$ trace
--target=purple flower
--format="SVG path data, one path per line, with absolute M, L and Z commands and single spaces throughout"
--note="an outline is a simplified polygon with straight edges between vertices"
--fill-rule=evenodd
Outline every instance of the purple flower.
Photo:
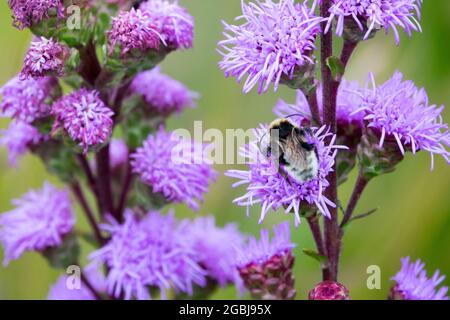
M 198 95 L 187 88 L 181 83 L 160 72 L 159 68 L 155 68 L 155 69 L 142 72 L 135 77 L 131 85 L 132 92 L 142 95 L 149 107 L 154 110 L 163 115 L 168 115 L 173 112 L 180 113 L 184 108 L 195 106 L 194 100 Z
M 193 245 L 198 260 L 200 264 L 207 272 L 207 276 L 217 281 L 220 286 L 224 286 L 230 283 L 235 283 L 240 279 L 235 267 L 236 253 L 236 249 L 243 245 L 245 237 L 239 231 L 236 225 L 232 224 L 228 224 L 223 229 L 216 226 L 214 217 L 210 216 L 208 217 L 200 217 L 192 221 L 187 220 L 183 222 L 181 231 Z
M 32 78 L 40 78 L 51 75 L 62 76 L 64 73 L 65 62 L 70 55 L 69 48 L 58 42 L 43 37 L 32 42 L 24 60 L 24 64 L 21 73 L 21 79 Z
M 385 28 L 387 34 L 391 28 L 394 32 L 397 45 L 399 44 L 400 38 L 398 28 L 403 29 L 410 37 L 413 31 L 421 31 L 421 27 L 419 22 L 420 16 L 420 11 L 422 0 L 332 0 L 333 4 L 330 10 L 330 15 L 326 31 L 328 31 L 335 17 L 337 20 L 336 34 L 342 36 L 346 19 L 353 19 L 361 31 L 366 31 L 364 39 L 368 38 L 372 31 L 382 28 Z M 415 13 L 418 18 L 416 20 Z
M 9 163 L 13 166 L 17 164 L 17 159 L 24 154 L 25 154 L 29 147 L 34 145 L 38 143 L 42 140 L 42 136 L 36 128 L 29 124 L 21 121 L 11 122 L 7 130 L 0 130 L 0 145 L 4 146 L 8 149 L 9 155 Z
M 54 78 L 44 78 L 37 80 L 32 79 L 20 80 L 19 77 L 14 77 L 0 89 L 0 94 L 4 97 L 0 105 L 0 111 L 6 116 L 19 120 L 32 123 L 35 120 L 50 115 L 50 101 L 55 92 L 59 90 L 59 86 L 57 82 Z
M 161 35 L 165 41 L 168 47 L 176 49 L 188 49 L 193 46 L 194 30 L 194 20 L 187 10 L 179 5 L 177 1 L 172 2 L 164 0 L 149 0 L 142 3 L 139 8 L 143 11 L 148 12 L 161 33 Z
M 103 229 L 110 232 L 112 237 L 108 244 L 91 254 L 94 263 L 106 263 L 109 269 L 106 281 L 108 292 L 118 298 L 123 295 L 125 299 L 151 299 L 149 291 L 151 287 L 160 289 L 164 299 L 166 290 L 173 289 L 177 292 L 192 294 L 194 284 L 201 286 L 206 284 L 204 271 L 196 262 L 196 253 L 190 245 L 188 239 L 179 231 L 179 226 L 172 213 L 164 217 L 157 212 L 150 212 L 140 221 L 131 211 L 126 211 L 125 216 L 125 221 L 121 226 L 113 221 Z
M 448 125 L 443 122 L 442 118 L 443 106 L 429 105 L 428 96 L 424 89 L 418 89 L 412 81 L 403 81 L 403 75 L 397 71 L 390 80 L 381 85 L 376 86 L 373 74 L 369 75 L 369 82 L 373 84 L 373 89 L 366 89 L 361 95 L 363 102 L 360 111 L 365 112 L 365 119 L 367 126 L 378 133 L 380 137 L 380 148 L 388 140 L 395 140 L 402 155 L 407 150 L 411 150 L 414 154 L 421 150 L 428 151 L 432 156 L 432 168 L 434 164 L 434 154 L 442 155 L 447 162 L 450 163 L 450 152 L 446 150 L 450 145 L 450 136 Z
M 262 223 L 269 210 L 277 210 L 284 207 L 287 215 L 293 211 L 296 225 L 300 224 L 300 205 L 304 203 L 308 205 L 315 205 L 324 216 L 330 217 L 328 206 L 335 207 L 335 204 L 325 197 L 324 192 L 329 185 L 327 178 L 328 174 L 333 170 L 337 149 L 342 149 L 346 147 L 335 145 L 336 136 L 332 134 L 324 127 L 317 129 L 312 129 L 312 134 L 308 137 L 308 143 L 314 144 L 317 152 L 319 163 L 319 173 L 317 177 L 301 184 L 283 175 L 273 160 L 262 153 L 259 146 L 259 142 L 265 137 L 268 129 L 264 127 L 254 130 L 257 139 L 242 149 L 241 155 L 246 159 L 250 160 L 248 164 L 249 171 L 235 170 L 229 170 L 226 175 L 240 180 L 233 185 L 233 188 L 244 184 L 248 184 L 246 194 L 234 200 L 239 206 L 246 206 L 248 216 L 250 207 L 259 203 L 262 205 L 261 217 L 259 222 Z M 331 140 L 329 144 L 324 141 Z
M 391 292 L 391 299 L 414 300 L 448 300 L 449 298 L 447 295 L 448 287 L 441 287 L 438 291 L 437 287 L 443 282 L 446 276 L 440 276 L 440 272 L 436 271 L 431 279 L 428 278 L 425 270 L 425 264 L 418 260 L 415 262 L 410 262 L 410 257 L 402 258 L 402 269 L 391 279 L 397 282 Z
M 63 127 L 74 141 L 77 141 L 86 154 L 89 147 L 98 145 L 107 142 L 111 135 L 113 126 L 113 118 L 114 112 L 105 105 L 103 101 L 99 98 L 99 93 L 96 91 L 90 91 L 83 88 L 62 98 L 53 104 L 52 109 L 52 113 L 57 118 L 53 129 L 55 130 L 59 127 Z
M 357 111 L 360 109 L 362 102 L 359 92 L 360 88 L 357 81 L 349 82 L 343 79 L 339 87 L 337 97 L 337 112 L 336 117 L 339 127 L 353 125 L 362 128 L 364 125 L 363 121 L 364 115 L 364 111 Z M 309 104 L 306 97 L 301 90 L 297 90 L 297 98 L 295 104 L 289 104 L 282 100 L 278 102 L 273 111 L 276 115 L 282 118 L 289 117 L 297 120 L 296 121 L 305 125 L 312 125 L 312 117 Z M 323 119 L 323 114 L 322 89 L 320 85 L 317 90 L 317 98 L 320 114 Z
M 129 156 L 129 152 L 128 148 L 126 144 L 123 140 L 119 139 L 111 139 L 109 152 L 110 154 L 110 166 L 114 169 L 119 167 L 128 162 Z
M 286 300 L 293 299 L 296 294 L 292 272 L 292 268 L 295 260 L 291 250 L 296 246 L 290 240 L 289 222 L 286 222 L 273 227 L 274 235 L 271 241 L 269 238 L 269 230 L 261 230 L 261 237 L 259 241 L 255 238 L 250 238 L 247 245 L 243 246 L 238 250 L 237 267 L 241 277 L 245 285 L 255 299 L 279 299 Z
M 71 232 L 75 222 L 73 211 L 67 190 L 59 190 L 49 183 L 45 183 L 43 189 L 30 191 L 20 198 L 12 201 L 16 208 L 0 216 L 0 241 L 4 248 L 4 265 L 8 265 L 9 261 L 18 259 L 25 251 L 42 251 L 49 248 L 58 246 L 62 244 L 64 236 Z
M 272 82 L 276 91 L 282 78 L 292 79 L 298 69 L 306 65 L 315 63 L 312 55 L 315 48 L 316 37 L 320 31 L 319 24 L 323 19 L 314 15 L 315 1 L 312 9 L 305 4 L 295 4 L 294 0 L 282 0 L 275 2 L 269 0 L 246 4 L 243 0 L 242 5 L 243 15 L 237 19 L 243 21 L 242 25 L 237 26 L 224 23 L 225 27 L 224 35 L 226 39 L 219 42 L 220 52 L 223 58 L 219 65 L 227 77 L 232 76 L 240 82 L 247 76 L 243 90 L 247 93 L 258 83 L 258 93 L 266 92 Z
M 112 55 L 117 45 L 121 51 L 121 56 L 125 56 L 131 51 L 135 49 L 142 51 L 146 51 L 152 49 L 159 49 L 160 43 L 162 40 L 161 36 L 153 18 L 148 12 L 133 8 L 129 11 L 121 12 L 118 16 L 113 18 L 111 30 L 108 32 L 109 54 Z
M 203 194 L 207 192 L 209 184 L 216 177 L 216 173 L 208 161 L 203 159 L 204 145 L 181 139 L 161 128 L 155 135 L 150 135 L 141 147 L 137 149 L 136 153 L 131 155 L 133 172 L 139 174 L 142 181 L 151 187 L 154 193 L 159 193 L 165 197 L 167 201 L 178 203 L 185 203 L 194 210 L 198 210 L 199 206 L 197 200 L 203 201 Z
M 90 289 L 82 282 L 79 283 L 79 288 L 75 287 L 69 276 L 63 275 L 57 281 L 50 289 L 47 299 L 50 300 L 96 300 L 96 298 Z M 97 269 L 93 268 L 88 269 L 83 271 L 91 284 L 97 292 L 106 292 L 105 282 L 105 278 Z
M 19 29 L 23 29 L 39 23 L 44 19 L 46 19 L 54 15 L 59 19 L 64 18 L 64 5 L 62 0 L 8 0 L 9 6 L 13 12 L 13 19 L 14 17 L 13 25 Z

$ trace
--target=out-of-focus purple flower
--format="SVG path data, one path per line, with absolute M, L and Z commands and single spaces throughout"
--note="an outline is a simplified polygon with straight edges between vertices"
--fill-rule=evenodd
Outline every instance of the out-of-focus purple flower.
M 110 165 L 112 169 L 117 168 L 128 162 L 129 156 L 129 152 L 128 148 L 126 144 L 123 140 L 119 139 L 111 139 L 109 153 L 110 151 Z
M 0 130 L 0 145 L 5 146 L 8 150 L 9 155 L 8 156 L 10 165 L 15 166 L 17 163 L 17 159 L 24 154 L 25 154 L 29 147 L 34 145 L 40 142 L 43 137 L 36 128 L 29 124 L 25 122 L 21 121 L 11 122 L 7 130 Z
M 136 75 L 131 85 L 131 90 L 135 93 L 142 95 L 144 99 L 150 108 L 165 116 L 170 114 L 173 112 L 179 113 L 187 107 L 191 107 L 195 106 L 194 99 L 199 95 L 196 93 L 191 91 L 183 85 L 183 84 L 160 72 L 159 68 L 155 68 L 155 69 L 142 72 Z
M 167 201 L 178 203 L 185 203 L 194 210 L 198 210 L 199 206 L 197 200 L 203 201 L 203 194 L 207 192 L 209 184 L 217 176 L 209 161 L 203 158 L 205 146 L 201 144 L 179 138 L 161 128 L 155 135 L 150 135 L 141 147 L 137 149 L 136 153 L 131 155 L 133 172 L 139 174 L 142 181 L 151 187 L 154 193 L 159 193 L 165 197 Z
M 21 80 L 19 77 L 14 77 L 0 89 L 0 94 L 4 97 L 0 105 L 0 110 L 4 116 L 12 117 L 12 118 L 30 123 L 39 118 L 47 116 L 50 114 L 50 105 L 53 93 L 59 89 L 58 82 L 53 78 L 49 78 L 49 77 L 36 80 L 32 79 Z
M 44 19 L 46 19 L 54 15 L 59 19 L 64 17 L 64 5 L 62 0 L 8 0 L 9 6 L 13 12 L 13 19 L 14 17 L 13 25 L 19 29 L 23 29 L 39 23 Z
M 125 221 L 121 226 L 113 221 L 108 225 L 103 226 L 104 230 L 110 232 L 112 237 L 108 244 L 91 254 L 91 259 L 96 263 L 106 263 L 109 269 L 106 281 L 108 292 L 118 298 L 122 295 L 126 299 L 151 299 L 149 291 L 151 287 L 160 289 L 164 299 L 166 290 L 173 289 L 177 292 L 193 294 L 193 284 L 201 286 L 206 285 L 205 272 L 197 263 L 196 253 L 188 240 L 179 230 L 179 225 L 171 212 L 166 217 L 156 212 L 150 212 L 142 220 L 138 220 L 132 211 L 126 211 L 125 216 Z
M 6 265 L 12 260 L 16 260 L 26 251 L 42 251 L 49 248 L 56 247 L 62 244 L 64 236 L 71 232 L 75 221 L 72 207 L 68 192 L 65 190 L 60 190 L 46 182 L 41 190 L 34 190 L 30 191 L 20 198 L 12 201 L 16 208 L 0 216 L 0 241 L 4 248 L 4 265 Z
M 149 0 L 142 3 L 139 8 L 141 10 L 149 13 L 166 43 L 168 47 L 176 49 L 188 49 L 193 46 L 194 30 L 194 19 L 185 8 L 180 6 L 177 1 L 157 0 Z
M 106 142 L 110 137 L 112 132 L 113 122 L 112 118 L 114 113 L 111 109 L 107 107 L 99 97 L 98 91 L 91 91 L 83 88 L 62 98 L 53 104 L 52 109 L 52 113 L 57 118 L 54 126 L 54 130 L 60 127 L 64 128 L 73 140 L 79 142 L 79 145 L 83 148 L 85 153 L 87 152 L 89 147 L 98 145 Z
M 332 0 L 333 4 L 330 10 L 330 15 L 326 30 L 328 31 L 333 20 L 337 19 L 336 33 L 340 36 L 343 34 L 346 19 L 353 19 L 361 31 L 366 31 L 364 39 L 368 38 L 372 31 L 383 28 L 388 32 L 392 29 L 395 35 L 395 41 L 399 45 L 400 39 L 398 28 L 403 29 L 410 37 L 413 31 L 421 31 L 421 27 L 419 22 L 422 0 L 357 0 Z M 418 19 L 416 19 L 415 14 L 417 15 Z
M 336 119 L 340 127 L 348 125 L 353 125 L 362 128 L 364 124 L 363 121 L 364 115 L 364 111 L 357 111 L 361 108 L 362 102 L 362 98 L 358 93 L 360 89 L 359 84 L 357 81 L 350 82 L 343 79 L 339 87 L 337 97 L 337 110 Z M 310 107 L 307 99 L 301 90 L 297 90 L 297 98 L 295 104 L 289 104 L 283 100 L 280 100 L 275 107 L 273 111 L 276 115 L 282 118 L 288 117 L 292 119 L 296 119 L 296 121 L 305 125 L 311 125 L 313 122 Z M 323 121 L 323 113 L 322 90 L 321 85 L 317 89 L 317 98 L 319 110 L 322 119 Z
M 402 269 L 391 279 L 397 282 L 391 292 L 390 299 L 411 300 L 448 300 L 449 298 L 447 295 L 448 287 L 441 287 L 438 291 L 437 287 L 444 281 L 445 276 L 441 276 L 439 271 L 436 271 L 431 279 L 427 278 L 425 267 L 425 264 L 418 260 L 415 262 L 411 262 L 409 257 L 407 257 L 402 259 Z
M 237 249 L 237 267 L 241 277 L 246 287 L 252 294 L 253 298 L 266 299 L 281 299 L 285 300 L 294 298 L 296 293 L 292 273 L 292 268 L 295 260 L 291 250 L 296 246 L 291 241 L 290 236 L 289 223 L 285 222 L 273 228 L 274 235 L 271 241 L 269 238 L 269 230 L 261 230 L 261 237 L 259 241 L 255 238 L 250 238 L 247 244 Z
M 38 79 L 47 76 L 53 76 L 51 75 L 62 76 L 64 73 L 65 61 L 68 57 L 70 53 L 68 47 L 58 42 L 43 37 L 32 42 L 28 51 L 25 57 L 23 67 L 21 73 L 21 79 L 32 78 Z
M 309 300 L 350 300 L 349 293 L 348 289 L 340 283 L 332 281 L 324 281 L 319 284 L 313 289 L 309 293 Z
M 375 131 L 380 137 L 380 148 L 389 139 L 397 142 L 400 151 L 403 155 L 406 150 L 411 150 L 413 154 L 421 150 L 428 151 L 432 156 L 432 168 L 434 164 L 434 155 L 442 155 L 446 161 L 450 164 L 450 153 L 447 149 L 450 145 L 450 135 L 448 125 L 444 123 L 442 118 L 443 106 L 429 105 L 428 96 L 424 89 L 418 89 L 412 81 L 404 81 L 401 73 L 397 71 L 390 80 L 381 85 L 376 86 L 373 74 L 369 75 L 369 83 L 372 83 L 373 88 L 365 90 L 361 95 L 363 99 L 363 104 L 359 111 L 365 112 L 365 120 L 369 128 Z
M 121 55 L 124 56 L 131 51 L 135 49 L 142 51 L 146 51 L 152 49 L 159 49 L 162 39 L 154 20 L 150 13 L 139 9 L 135 10 L 133 7 L 130 11 L 121 12 L 118 16 L 113 18 L 112 22 L 112 26 L 108 34 L 108 40 L 109 54 L 112 54 L 117 46 L 119 46 L 121 50 Z
M 315 0 L 312 9 L 305 4 L 297 4 L 292 0 L 283 0 L 277 1 L 265 0 L 247 4 L 242 0 L 242 8 L 243 14 L 238 19 L 243 21 L 242 25 L 237 26 L 224 23 L 225 27 L 224 35 L 226 39 L 218 43 L 223 58 L 219 65 L 224 72 L 226 76 L 233 76 L 240 82 L 247 76 L 243 89 L 247 93 L 258 83 L 258 93 L 266 92 L 272 82 L 276 91 L 282 77 L 292 79 L 295 72 L 300 68 L 306 65 L 315 63 L 313 55 L 316 37 L 320 30 L 319 24 L 323 19 L 314 15 Z
M 275 211 L 281 208 L 285 208 L 286 215 L 293 211 L 296 225 L 300 224 L 300 205 L 303 203 L 307 205 L 315 205 L 326 218 L 330 216 L 328 206 L 335 207 L 335 204 L 325 197 L 324 192 L 329 185 L 327 178 L 328 174 L 333 170 L 337 149 L 345 149 L 343 146 L 335 145 L 336 136 L 326 130 L 325 126 L 319 129 L 313 129 L 312 134 L 307 136 L 308 143 L 315 145 L 319 163 L 319 173 L 317 177 L 301 184 L 287 177 L 280 172 L 279 167 L 271 158 L 264 155 L 260 148 L 259 144 L 266 133 L 268 129 L 263 126 L 255 131 L 256 140 L 252 142 L 241 150 L 242 157 L 250 160 L 248 164 L 249 171 L 235 170 L 231 170 L 227 171 L 226 175 L 240 180 L 233 185 L 233 188 L 244 184 L 248 184 L 246 194 L 234 200 L 239 206 L 246 206 L 248 215 L 250 207 L 257 204 L 261 204 L 262 208 L 260 222 L 262 223 L 270 209 Z M 330 140 L 329 144 L 324 141 Z
M 207 272 L 207 276 L 218 282 L 219 286 L 224 286 L 230 283 L 235 283 L 239 280 L 239 276 L 235 267 L 236 259 L 236 249 L 241 247 L 244 242 L 245 237 L 239 231 L 236 225 L 232 224 L 228 224 L 223 229 L 216 226 L 214 217 L 210 216 L 208 217 L 200 217 L 192 221 L 184 221 L 181 228 L 181 232 L 186 235 L 186 238 L 193 243 L 193 247 L 196 253 L 197 258 L 200 264 Z
M 72 279 L 65 275 L 62 275 L 57 281 L 50 289 L 47 300 L 96 300 L 95 296 L 89 288 L 81 281 L 77 279 L 78 283 L 73 283 Z M 106 292 L 105 277 L 95 268 L 90 268 L 83 271 L 86 277 L 97 292 Z

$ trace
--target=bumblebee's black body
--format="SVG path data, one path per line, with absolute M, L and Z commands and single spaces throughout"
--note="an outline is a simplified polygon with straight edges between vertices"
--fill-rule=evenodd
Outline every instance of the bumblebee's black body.
M 286 119 L 277 119 L 269 126 L 271 146 L 267 147 L 267 156 L 269 157 L 275 155 L 279 157 L 279 163 L 287 174 L 298 183 L 303 183 L 317 177 L 318 173 L 318 161 L 315 148 L 315 145 L 307 142 L 306 137 L 309 131 L 309 128 L 301 128 L 296 126 Z M 272 150 L 273 146 L 277 146 L 278 150 Z

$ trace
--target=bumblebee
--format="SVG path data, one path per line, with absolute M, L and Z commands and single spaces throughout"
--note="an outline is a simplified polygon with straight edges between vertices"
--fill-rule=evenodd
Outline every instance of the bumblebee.
M 315 145 L 307 141 L 307 136 L 312 134 L 310 128 L 297 126 L 287 119 L 284 118 L 275 120 L 269 125 L 268 134 L 270 137 L 270 145 L 266 147 L 265 155 L 279 161 L 280 168 L 291 178 L 296 182 L 301 184 L 311 180 L 317 177 L 319 172 L 319 163 Z

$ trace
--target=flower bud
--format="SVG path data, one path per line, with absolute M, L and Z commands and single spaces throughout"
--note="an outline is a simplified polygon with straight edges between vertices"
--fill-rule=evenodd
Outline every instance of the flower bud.
M 337 282 L 331 281 L 324 281 L 317 285 L 314 289 L 310 291 L 309 296 L 309 300 L 350 300 L 349 293 L 348 289 L 343 285 Z

